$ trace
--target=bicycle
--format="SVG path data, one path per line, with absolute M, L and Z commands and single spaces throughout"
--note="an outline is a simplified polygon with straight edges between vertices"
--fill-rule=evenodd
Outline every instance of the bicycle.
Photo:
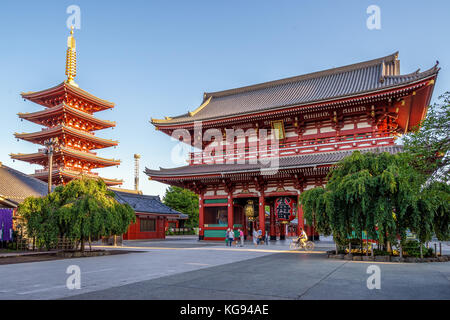
M 296 240 L 298 239 L 293 239 L 290 245 L 290 249 L 293 250 L 304 248 L 306 252 L 307 251 L 311 251 L 313 250 L 315 245 L 314 244 L 312 241 L 307 241 L 304 243 L 301 241 Z

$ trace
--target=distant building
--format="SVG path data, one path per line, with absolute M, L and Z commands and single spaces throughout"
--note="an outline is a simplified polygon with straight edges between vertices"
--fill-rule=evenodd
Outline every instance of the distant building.
M 34 196 L 38 197 L 45 196 L 48 190 L 47 183 L 4 165 L 0 161 L 0 241 L 8 241 L 12 240 L 13 232 L 17 227 L 16 212 L 18 205 L 24 201 L 27 197 Z
M 18 205 L 24 201 L 27 197 L 34 196 L 38 197 L 45 196 L 48 188 L 46 183 L 36 178 L 4 165 L 0 161 L 0 208 L 16 209 Z
M 136 214 L 136 222 L 130 226 L 127 232 L 123 236 L 123 240 L 154 239 L 164 239 L 167 228 L 172 227 L 178 228 L 184 226 L 184 221 L 188 219 L 187 215 L 170 208 L 161 202 L 159 196 L 145 195 L 139 191 L 114 188 L 109 188 L 117 195 L 116 199 L 121 203 L 130 205 L 134 210 Z

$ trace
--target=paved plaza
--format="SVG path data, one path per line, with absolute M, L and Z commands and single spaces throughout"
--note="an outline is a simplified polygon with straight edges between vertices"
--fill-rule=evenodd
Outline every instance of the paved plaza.
M 227 247 L 222 243 L 199 242 L 192 238 L 184 237 L 162 241 L 125 241 L 122 249 L 134 251 L 130 254 L 6 265 L 1 265 L 0 299 L 179 299 L 183 300 L 200 299 L 339 299 L 450 299 L 450 263 L 422 263 L 418 264 L 361 262 L 327 259 L 325 251 L 333 247 L 331 242 L 318 242 L 314 252 L 294 252 L 289 250 L 289 241 L 271 242 L 270 246 L 260 246 L 256 248 L 249 243 L 243 248 Z M 69 265 L 78 265 L 81 271 L 81 290 L 68 290 L 65 282 L 69 276 L 66 272 Z M 368 290 L 367 285 L 367 268 L 375 263 L 381 272 L 381 289 Z

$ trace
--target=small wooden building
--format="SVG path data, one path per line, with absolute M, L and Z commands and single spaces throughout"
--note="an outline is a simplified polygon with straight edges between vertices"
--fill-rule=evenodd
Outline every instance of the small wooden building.
M 167 227 L 171 224 L 178 228 L 189 216 L 172 209 L 161 202 L 159 196 L 149 195 L 145 195 L 140 192 L 132 190 L 119 190 L 116 188 L 111 188 L 117 195 L 116 199 L 121 203 L 127 203 L 135 210 L 136 216 L 136 222 L 131 224 L 127 232 L 123 236 L 123 240 L 156 239 L 164 239 Z
M 38 197 L 45 196 L 48 190 L 47 183 L 19 171 L 6 166 L 0 162 L 0 241 L 11 241 L 13 237 L 13 230 L 17 230 L 18 223 L 16 215 L 16 211 L 19 204 L 23 202 L 27 197 L 34 196 Z
M 47 194 L 48 187 L 46 183 L 36 178 L 4 165 L 0 161 L 0 208 L 5 208 L 14 209 L 28 197 L 33 196 L 39 197 L 44 196 Z

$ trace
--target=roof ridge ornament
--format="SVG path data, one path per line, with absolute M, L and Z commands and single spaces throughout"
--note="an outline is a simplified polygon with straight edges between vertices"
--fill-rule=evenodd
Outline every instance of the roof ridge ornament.
M 78 87 L 74 80 L 76 76 L 76 41 L 73 35 L 74 31 L 74 27 L 72 24 L 71 28 L 70 35 L 67 39 L 66 63 L 66 69 L 65 73 L 67 77 L 67 81 L 65 81 L 71 85 Z
M 212 96 L 210 96 L 207 100 L 202 103 L 197 109 L 193 111 L 188 113 L 190 117 L 191 117 L 198 113 L 199 112 L 205 107 L 209 104 L 212 98 Z

